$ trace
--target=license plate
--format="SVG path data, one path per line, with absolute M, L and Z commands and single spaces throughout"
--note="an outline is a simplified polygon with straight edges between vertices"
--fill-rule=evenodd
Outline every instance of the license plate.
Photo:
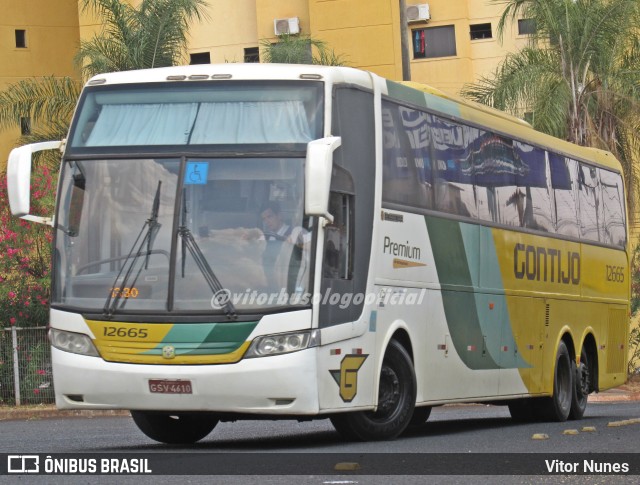
M 149 389 L 151 393 L 180 394 L 192 394 L 192 386 L 190 380 L 173 380 L 151 379 L 149 381 Z

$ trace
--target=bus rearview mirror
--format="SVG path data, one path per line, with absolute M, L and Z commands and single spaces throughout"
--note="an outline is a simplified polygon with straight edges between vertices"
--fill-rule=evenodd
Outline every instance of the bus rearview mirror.
M 308 143 L 305 167 L 305 214 L 311 216 L 319 216 L 324 217 L 332 222 L 334 217 L 328 212 L 329 204 L 329 198 L 333 161 L 333 153 L 341 144 L 341 137 L 326 137 Z
M 58 149 L 62 146 L 62 141 L 52 141 L 31 144 L 16 148 L 11 151 L 8 159 L 7 172 L 8 197 L 12 214 L 23 219 L 40 223 L 51 223 L 51 218 L 35 216 L 29 214 L 30 208 L 30 196 L 31 174 L 32 157 L 35 152 L 53 149 Z

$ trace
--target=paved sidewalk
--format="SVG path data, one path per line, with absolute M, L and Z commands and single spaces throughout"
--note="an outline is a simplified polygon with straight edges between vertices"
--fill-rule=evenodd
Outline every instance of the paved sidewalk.
M 588 402 L 609 402 L 632 401 L 640 401 L 640 391 L 626 388 L 623 386 L 618 388 L 610 389 L 604 392 L 591 394 L 589 397 Z
M 591 394 L 589 397 L 589 402 L 607 402 L 630 401 L 640 401 L 640 375 L 634 375 L 633 377 L 629 378 L 627 382 L 618 387 L 604 391 L 605 392 Z

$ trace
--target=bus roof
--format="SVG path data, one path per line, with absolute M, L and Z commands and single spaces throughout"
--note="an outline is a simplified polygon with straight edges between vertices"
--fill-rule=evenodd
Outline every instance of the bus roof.
M 447 94 L 430 86 L 413 82 L 395 82 L 383 79 L 372 73 L 348 67 L 289 64 L 225 63 L 227 64 L 202 64 L 108 73 L 95 76 L 87 81 L 86 86 L 138 83 L 186 82 L 208 80 L 300 80 L 321 80 L 333 84 L 346 83 L 372 89 L 375 83 L 381 86 L 384 95 L 435 111 L 535 145 L 550 149 L 570 157 L 593 162 L 621 172 L 620 164 L 611 153 L 593 148 L 579 146 L 542 133 L 535 130 L 525 121 L 501 111 L 461 98 Z
M 465 105 L 470 107 L 507 120 L 531 128 L 533 127 L 527 122 L 519 118 L 502 111 L 496 109 L 464 98 L 448 94 L 431 86 L 411 81 L 402 81 L 398 83 L 406 86 L 441 97 L 462 105 Z
M 205 64 L 177 66 L 140 70 L 108 73 L 96 75 L 87 81 L 86 86 L 96 85 L 163 82 L 198 81 L 209 80 L 213 81 L 234 80 L 322 80 L 334 83 L 346 82 L 372 88 L 373 75 L 365 71 L 346 67 L 340 67 L 294 64 L 225 63 L 227 64 Z

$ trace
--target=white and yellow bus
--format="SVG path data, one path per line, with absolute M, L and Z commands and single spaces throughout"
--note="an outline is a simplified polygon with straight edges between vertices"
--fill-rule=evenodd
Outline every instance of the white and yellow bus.
M 202 439 L 222 420 L 267 418 L 300 419 L 328 418 L 347 439 L 371 440 L 396 438 L 408 425 L 424 423 L 433 406 L 459 402 L 483 402 L 507 405 L 514 419 L 581 419 L 590 394 L 625 382 L 629 302 L 629 258 L 624 186 L 620 165 L 609 153 L 573 145 L 537 132 L 523 122 L 499 112 L 448 97 L 428 88 L 391 82 L 367 72 L 339 67 L 224 64 L 188 66 L 99 75 L 86 83 L 66 140 L 14 149 L 9 160 L 10 197 L 13 213 L 34 221 L 29 212 L 29 175 L 32 152 L 59 147 L 62 159 L 56 207 L 50 330 L 56 402 L 60 409 L 128 409 L 144 434 L 163 443 L 188 443 Z

